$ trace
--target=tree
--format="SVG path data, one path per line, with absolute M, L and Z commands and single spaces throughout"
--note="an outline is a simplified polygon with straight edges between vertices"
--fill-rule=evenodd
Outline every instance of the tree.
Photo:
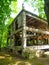
M 17 3 L 17 0 L 0 0 L 0 48 L 2 44 L 3 46 L 5 43 L 4 42 L 7 34 L 8 26 L 9 25 L 5 25 L 7 19 L 11 17 L 10 16 L 11 10 L 10 5 L 12 1 L 16 1 Z
M 47 20 L 49 26 L 49 0 L 24 0 L 25 2 L 29 2 L 30 1 L 32 7 L 36 7 L 38 10 L 40 18 L 41 16 L 42 18 Z
M 48 26 L 49 24 L 49 0 L 44 0 L 45 5 L 44 3 L 44 10 L 47 18 Z
M 41 16 L 42 18 L 47 20 L 44 10 L 44 0 L 36 0 L 36 3 L 35 7 L 37 7 L 39 14 L 40 18 Z

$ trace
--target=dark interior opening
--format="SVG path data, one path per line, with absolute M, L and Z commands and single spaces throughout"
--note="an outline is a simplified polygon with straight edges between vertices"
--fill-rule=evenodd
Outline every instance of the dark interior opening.
M 21 43 L 21 39 L 19 35 L 17 37 L 15 34 L 15 42 L 14 46 L 21 46 L 22 42 Z

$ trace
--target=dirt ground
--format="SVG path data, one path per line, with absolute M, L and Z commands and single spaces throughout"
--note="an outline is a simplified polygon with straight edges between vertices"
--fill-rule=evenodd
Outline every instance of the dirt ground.
M 49 57 L 39 58 L 33 58 L 32 60 L 28 60 L 21 57 L 17 57 L 16 55 L 12 55 L 8 53 L 2 52 L 0 52 L 0 65 L 49 65 Z

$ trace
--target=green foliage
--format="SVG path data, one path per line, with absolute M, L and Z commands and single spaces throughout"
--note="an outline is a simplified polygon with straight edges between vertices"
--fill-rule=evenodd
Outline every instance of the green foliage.
M 25 0 L 25 2 L 26 2 L 31 6 L 32 6 L 33 9 L 34 7 L 34 11 L 38 10 L 39 16 L 45 19 L 46 19 L 46 16 L 44 10 L 44 0 Z
M 45 19 L 46 19 L 46 16 L 44 10 L 44 1 L 42 0 L 37 0 L 36 5 L 37 9 L 38 7 L 39 16 Z
M 10 19 L 10 15 L 12 10 L 11 10 L 10 6 L 12 1 L 14 2 L 15 1 L 17 2 L 17 0 L 4 0 L 0 0 L 0 47 L 3 46 L 7 45 L 6 44 L 6 40 L 8 31 L 8 26 L 10 23 L 6 21 L 8 20 L 7 19 L 11 20 Z M 6 25 L 6 23 L 8 23 L 8 25 Z M 13 19 L 12 18 L 12 20 L 13 20 Z
M 36 57 L 36 51 L 34 50 L 29 49 L 31 48 L 27 48 L 23 50 L 22 55 L 24 58 L 31 59 Z
M 49 24 L 49 0 L 44 0 L 44 10 L 47 18 L 48 26 Z

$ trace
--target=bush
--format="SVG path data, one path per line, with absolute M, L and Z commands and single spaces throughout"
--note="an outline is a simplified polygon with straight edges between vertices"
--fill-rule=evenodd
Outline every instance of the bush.
M 35 54 L 36 51 L 34 50 L 32 50 L 28 48 L 27 48 L 23 50 L 22 55 L 24 58 L 31 59 L 37 56 L 35 56 L 36 52 Z

